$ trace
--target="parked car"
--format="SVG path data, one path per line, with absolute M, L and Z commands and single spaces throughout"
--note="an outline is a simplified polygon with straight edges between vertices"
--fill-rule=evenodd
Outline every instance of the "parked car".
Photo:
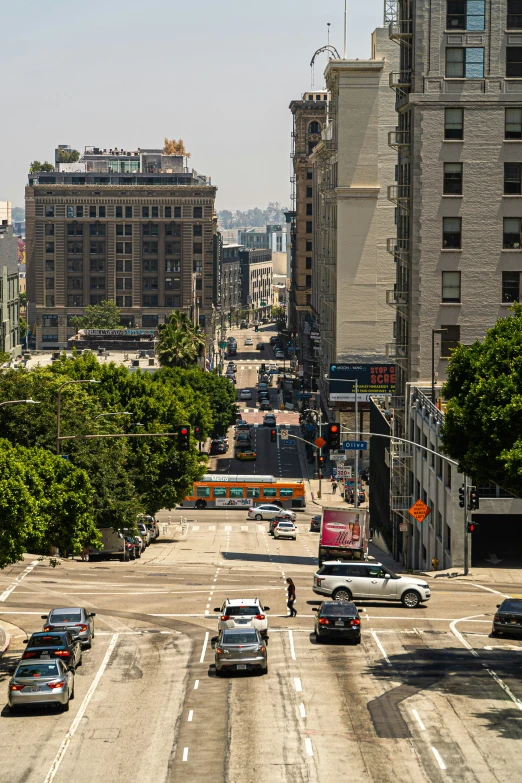
M 274 527 L 273 532 L 274 539 L 281 538 L 290 538 L 296 541 L 297 535 L 297 529 L 295 525 L 292 521 L 288 520 L 281 520 L 283 521 L 278 521 L 277 525 Z
M 242 389 L 239 393 L 239 399 L 242 400 L 251 400 L 252 398 L 252 393 L 250 389 Z
M 246 339 L 245 337 L 245 345 L 248 346 L 252 346 L 253 344 L 253 340 L 251 337 L 247 337 Z
M 256 629 L 263 637 L 268 637 L 268 619 L 266 614 L 271 608 L 267 606 L 263 606 L 258 598 L 237 598 L 233 599 L 226 599 L 221 607 L 214 608 L 214 612 L 220 614 L 218 621 L 218 631 L 229 629 L 241 629 L 245 627 L 251 627 Z
M 137 527 L 139 534 L 143 541 L 145 549 L 149 546 L 151 542 L 151 537 L 150 532 L 145 524 L 141 522 L 137 522 Z
M 211 441 L 210 448 L 210 455 L 225 454 L 228 449 L 226 444 L 222 441 L 216 439 Z
M 67 667 L 61 659 L 53 659 L 55 660 L 21 661 L 18 665 L 8 684 L 8 703 L 10 712 L 14 713 L 20 708 L 49 704 L 59 706 L 65 711 L 69 711 L 69 701 L 74 698 L 74 670 Z
M 497 610 L 494 616 L 492 631 L 492 636 L 507 635 L 518 635 L 522 634 L 522 599 L 505 599 L 500 605 L 497 605 Z
M 248 328 L 248 324 L 247 321 L 241 321 L 240 327 L 241 329 L 245 329 Z
M 134 536 L 127 535 L 125 538 L 126 542 L 129 547 L 130 559 L 136 559 L 141 557 L 141 546 L 139 548 Z
M 54 631 L 50 632 L 39 632 L 33 633 L 29 639 L 23 642 L 27 645 L 22 657 L 23 660 L 32 659 L 51 659 L 58 658 L 63 661 L 66 665 L 75 668 L 82 664 L 82 649 L 80 640 L 67 631 Z
M 276 350 L 275 353 L 275 358 L 278 359 L 284 359 L 285 357 L 285 355 L 283 351 L 281 350 Z
M 335 600 L 351 601 L 355 599 L 371 599 L 377 601 L 401 601 L 406 608 L 415 608 L 429 599 L 431 594 L 429 585 L 425 581 L 417 577 L 405 577 L 396 575 L 390 569 L 377 562 L 373 563 L 326 561 L 314 576 L 313 590 L 315 594 L 331 597 Z
M 278 424 L 276 418 L 274 414 L 266 414 L 263 419 L 263 425 L 265 426 L 274 427 Z
M 321 642 L 326 638 L 341 638 L 350 640 L 355 644 L 360 644 L 361 640 L 361 620 L 356 606 L 353 602 L 345 601 L 328 601 L 322 603 L 319 608 L 313 610 L 317 612 L 314 622 L 314 630 L 317 643 Z
M 239 630 L 224 630 L 218 636 L 211 639 L 211 645 L 215 651 L 215 668 L 216 676 L 221 677 L 225 672 L 245 670 L 257 670 L 264 674 L 268 674 L 267 646 L 257 630 L 250 628 Z
M 238 446 L 236 450 L 236 454 L 235 455 L 237 460 L 244 461 L 254 461 L 257 459 L 257 455 L 255 451 L 250 447 L 242 446 Z
M 286 518 L 295 521 L 296 517 L 296 513 L 294 511 L 282 509 L 278 504 L 260 504 L 249 508 L 248 513 L 248 518 L 255 519 L 258 521 L 265 520 L 269 520 L 278 515 Z
M 138 535 L 134 537 L 136 542 L 139 547 L 140 555 L 145 551 L 145 544 L 141 536 Z
M 82 607 L 73 607 L 71 608 L 56 608 L 51 610 L 48 615 L 41 616 L 44 621 L 43 628 L 43 632 L 58 631 L 67 631 L 74 637 L 78 638 L 84 648 L 90 649 L 94 635 L 94 618 L 96 614 L 88 611 Z
M 321 522 L 321 515 L 314 515 L 310 521 L 310 525 L 309 532 L 320 532 Z

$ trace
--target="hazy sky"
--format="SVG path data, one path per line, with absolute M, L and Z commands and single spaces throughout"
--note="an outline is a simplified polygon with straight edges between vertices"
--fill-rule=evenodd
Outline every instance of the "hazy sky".
M 163 146 L 164 136 L 182 138 L 192 155 L 190 163 L 198 171 L 210 175 L 218 190 L 217 209 L 264 207 L 270 200 L 289 204 L 290 101 L 311 87 L 310 60 L 315 50 L 327 43 L 327 22 L 331 22 L 331 41 L 342 54 L 344 0 L 168 0 L 88 0 L 18 0 L 3 5 L 0 65 L 3 76 L 0 133 L 0 198 L 22 207 L 29 162 L 34 159 L 52 161 L 56 144 L 69 144 L 82 151 L 85 145 L 130 149 Z M 370 57 L 370 32 L 383 21 L 383 0 L 349 0 L 348 57 Z M 323 87 L 324 54 L 316 61 L 315 88 Z

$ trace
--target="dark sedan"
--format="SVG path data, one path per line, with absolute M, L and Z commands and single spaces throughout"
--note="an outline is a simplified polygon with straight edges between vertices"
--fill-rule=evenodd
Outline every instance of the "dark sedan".
M 353 602 L 343 601 L 328 601 L 322 603 L 320 607 L 315 610 L 317 614 L 314 621 L 314 629 L 317 642 L 321 642 L 325 638 L 341 638 L 353 641 L 354 644 L 360 644 L 361 638 L 360 628 L 361 623 L 357 608 Z
M 75 668 L 82 664 L 82 649 L 80 641 L 69 633 L 65 631 L 59 632 L 43 632 L 33 633 L 28 641 L 26 641 L 27 646 L 22 656 L 22 659 L 39 659 L 46 660 L 58 658 L 68 666 Z
M 268 399 L 262 399 L 259 406 L 260 411 L 272 411 L 273 407 L 271 403 Z
M 225 454 L 228 449 L 224 441 L 218 440 L 212 440 L 210 447 L 210 455 Z
M 316 515 L 312 517 L 310 524 L 309 532 L 320 532 L 321 524 L 321 515 Z
M 522 635 L 522 600 L 518 599 L 507 599 L 497 606 L 497 611 L 494 616 L 492 631 L 492 635 L 496 636 L 505 634 Z

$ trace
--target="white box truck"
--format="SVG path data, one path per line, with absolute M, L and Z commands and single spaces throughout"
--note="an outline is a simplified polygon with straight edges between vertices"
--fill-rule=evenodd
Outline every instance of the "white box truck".
M 121 531 L 116 531 L 112 528 L 101 528 L 99 531 L 102 538 L 102 543 L 100 548 L 88 548 L 89 562 L 106 559 L 113 559 L 117 558 L 124 562 L 129 560 L 129 554 L 125 543 L 125 539 Z

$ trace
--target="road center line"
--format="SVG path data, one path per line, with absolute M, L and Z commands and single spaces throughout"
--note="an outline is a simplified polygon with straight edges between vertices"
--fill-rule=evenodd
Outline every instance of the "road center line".
M 204 663 L 204 660 L 208 643 L 209 637 L 209 632 L 206 632 L 201 655 L 200 659 L 200 663 Z
M 432 746 L 431 749 L 434 755 L 440 769 L 442 770 L 446 770 L 446 766 L 440 754 L 436 748 Z
M 302 684 L 300 678 L 294 678 L 294 685 L 296 692 L 302 692 Z
M 182 759 L 184 763 L 185 762 L 188 760 L 188 756 L 189 748 L 187 747 L 186 746 L 183 750 L 183 755 Z
M 37 564 L 38 561 L 34 560 L 13 582 L 0 596 L 0 602 L 5 602 L 6 600 L 24 578 L 30 574 Z
M 306 751 L 308 756 L 313 756 L 313 748 L 311 740 L 308 736 L 305 739 L 305 745 Z
M 392 665 L 386 652 L 381 642 L 378 637 L 376 632 L 374 630 L 370 630 L 375 642 L 379 649 L 383 657 L 387 664 L 387 665 L 391 666 Z
M 188 722 L 192 722 L 193 718 L 193 710 L 190 710 L 188 714 Z
M 74 720 L 71 725 L 45 778 L 44 783 L 51 783 L 54 779 L 64 756 L 71 741 L 82 719 L 109 662 L 110 658 L 118 640 L 119 633 L 115 633 L 110 642 L 104 657 L 96 675 L 90 686 Z
M 300 712 L 301 718 L 305 719 L 306 717 L 306 712 L 305 707 L 303 703 L 302 702 L 299 706 L 299 710 Z
M 418 724 L 421 731 L 425 731 L 427 729 L 426 728 L 421 719 L 417 710 L 413 709 L 412 708 L 412 713 Z
M 294 645 L 293 634 L 292 630 L 288 630 L 288 634 L 289 640 L 290 645 L 291 659 L 295 661 L 296 659 L 295 649 Z

